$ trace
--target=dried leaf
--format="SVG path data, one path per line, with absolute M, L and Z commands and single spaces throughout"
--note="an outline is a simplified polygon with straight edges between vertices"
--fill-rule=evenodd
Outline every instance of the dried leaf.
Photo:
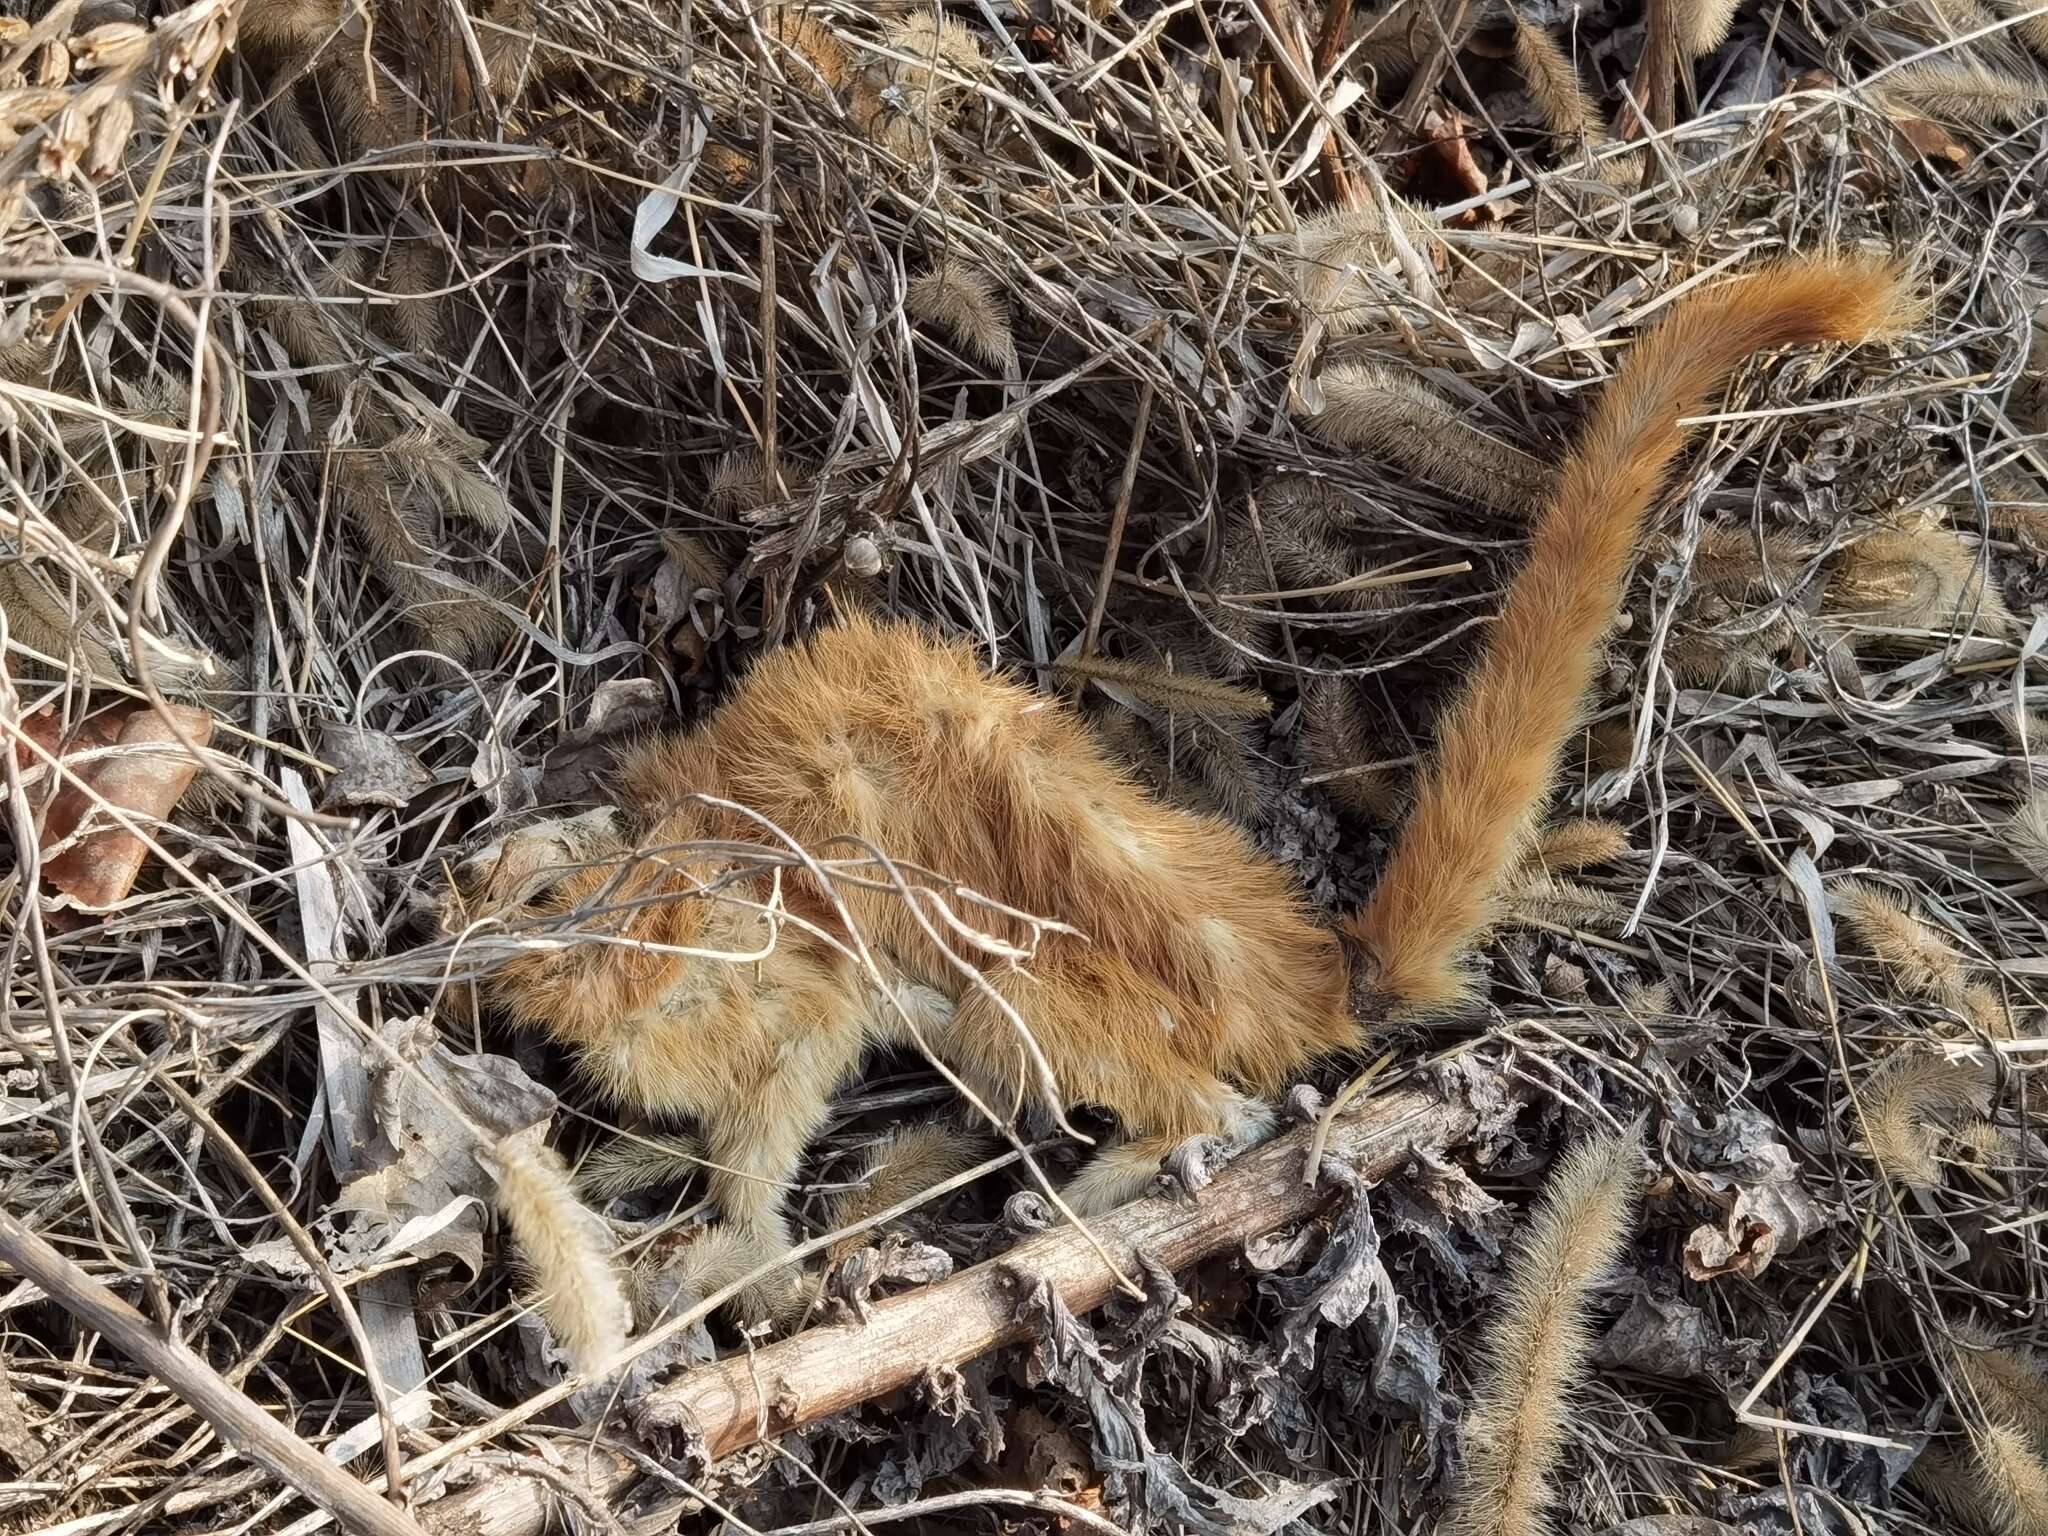
M 358 1219 L 344 1226 L 324 1218 L 333 1228 L 327 1248 L 338 1271 L 366 1268 L 406 1253 L 422 1259 L 450 1258 L 473 1278 L 482 1271 L 484 1221 L 497 1181 L 477 1162 L 478 1132 L 498 1139 L 526 1132 L 542 1137 L 558 1101 L 508 1056 L 454 1053 L 442 1042 L 431 1020 L 413 1018 L 389 1021 L 380 1032 L 403 1063 L 379 1053 L 373 1088 L 378 1138 L 365 1159 L 369 1170 L 338 1193 L 331 1213 L 351 1213 Z
M 44 820 L 42 878 L 64 898 L 59 904 L 101 911 L 129 895 L 149 851 L 142 834 L 154 835 L 152 824 L 167 819 L 200 769 L 165 721 L 144 703 L 126 703 L 87 719 L 66 737 L 54 707 L 23 720 L 23 733 L 71 766 L 79 782 L 60 785 Z M 185 734 L 202 748 L 210 741 L 214 719 L 202 709 L 170 706 Z M 19 745 L 16 754 L 30 783 L 42 779 L 41 760 Z M 113 821 L 110 808 L 138 819 L 140 826 L 135 832 Z
M 1972 157 L 1970 150 L 1938 123 L 1922 117 L 1907 115 L 1893 118 L 1892 125 L 1894 132 L 1904 145 L 1931 163 L 1946 164 L 1952 171 L 1959 172 L 1967 168 Z
M 376 805 L 400 809 L 432 783 L 432 776 L 415 754 L 387 735 L 343 722 L 323 722 L 320 754 L 337 768 L 326 789 L 324 803 L 327 807 Z

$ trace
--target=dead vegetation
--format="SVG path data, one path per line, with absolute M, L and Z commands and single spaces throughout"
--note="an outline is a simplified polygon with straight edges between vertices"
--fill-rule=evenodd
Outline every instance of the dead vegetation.
M 0 587 L 8 758 L 0 1440 L 6 1529 L 117 1536 L 317 1530 L 324 1468 L 397 1493 L 385 1530 L 836 1529 L 1600 1531 L 1648 1518 L 1765 1533 L 2048 1530 L 2038 1103 L 2048 925 L 2048 684 L 2042 679 L 2048 258 L 2033 199 L 2048 121 L 2048 22 L 2029 0 L 1329 4 L 644 5 L 637 0 L 204 0 L 182 7 L 66 0 L 0 16 Z M 1558 461 L 1621 348 L 1676 296 L 1780 251 L 1902 251 L 1927 308 L 1890 347 L 1806 352 L 1746 369 L 1660 502 L 1548 814 L 1515 834 L 1508 887 L 1460 1011 L 1398 1033 L 1350 1103 L 1435 1094 L 1461 1129 L 1367 1189 L 1333 1163 L 1313 1216 L 1170 1273 L 1127 1253 L 1107 1308 L 1075 1310 L 1052 1282 L 1010 1296 L 1004 1344 L 717 1461 L 646 1411 L 781 1357 L 710 1317 L 709 1280 L 787 1301 L 790 1279 L 704 1245 L 703 1150 L 660 1123 L 617 1124 L 556 1057 L 474 1008 L 478 969 L 559 932 L 434 922 L 451 864 L 538 816 L 587 810 L 626 742 L 702 713 L 756 656 L 852 607 L 920 616 L 1074 703 L 1160 794 L 1246 823 L 1333 913 L 1370 889 L 1443 702 L 1478 653 Z M 1049 1125 L 982 1143 L 934 1069 L 905 1054 L 844 1097 L 789 1203 L 825 1278 L 796 1301 L 820 1329 L 1012 1250 L 1087 1150 Z M 1024 921 L 879 850 L 780 848 L 903 890 L 967 946 Z M 249 1460 L 214 1391 L 289 1432 Z M 532 850 L 536 869 L 591 857 L 575 838 Z M 1300 1140 L 1332 1145 L 1306 1093 Z M 32 1270 L 17 1228 L 65 1266 Z

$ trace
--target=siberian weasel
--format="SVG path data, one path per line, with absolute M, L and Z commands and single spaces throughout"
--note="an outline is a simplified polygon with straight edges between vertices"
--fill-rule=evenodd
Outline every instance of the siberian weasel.
M 873 1045 L 919 1037 L 991 1107 L 1037 1097 L 1042 1080 L 991 992 L 1013 1008 L 1041 1052 L 1063 1108 L 1086 1103 L 1114 1112 L 1124 1139 L 1096 1156 L 1065 1194 L 1086 1215 L 1138 1195 L 1174 1145 L 1199 1134 L 1249 1141 L 1270 1122 L 1269 1101 L 1317 1060 L 1359 1051 L 1376 1019 L 1449 1005 L 1471 990 L 1462 961 L 1493 918 L 1496 891 L 1541 803 L 1580 711 L 1648 509 L 1685 440 L 1680 420 L 1705 410 L 1737 366 L 1758 350 L 1888 335 L 1909 308 L 1891 268 L 1850 260 L 1799 260 L 1691 294 L 1629 350 L 1559 476 L 1478 666 L 1440 721 L 1435 751 L 1385 874 L 1367 906 L 1328 930 L 1290 877 L 1232 825 L 1165 806 L 1143 793 L 1065 706 L 983 669 L 965 648 L 913 625 L 854 618 L 763 658 L 705 726 L 644 745 L 623 766 L 620 810 L 537 828 L 471 865 L 453 909 L 463 921 L 579 916 L 572 937 L 520 952 L 486 979 L 487 992 L 516 1022 L 550 1031 L 607 1091 L 647 1112 L 695 1118 L 706 1146 L 712 1196 L 753 1253 L 789 1244 L 783 1196 L 832 1096 Z M 767 897 L 767 879 L 722 852 L 665 854 L 692 844 L 764 842 L 760 823 L 691 797 L 702 795 L 753 811 L 814 852 L 844 837 L 1078 932 L 1046 934 L 1025 970 L 990 962 L 977 985 L 931 941 L 906 899 L 881 883 L 837 882 L 834 894 L 896 995 L 884 998 L 832 938 L 846 939 L 826 895 L 785 870 L 779 900 L 809 925 L 783 924 L 773 943 L 759 909 L 705 891 Z

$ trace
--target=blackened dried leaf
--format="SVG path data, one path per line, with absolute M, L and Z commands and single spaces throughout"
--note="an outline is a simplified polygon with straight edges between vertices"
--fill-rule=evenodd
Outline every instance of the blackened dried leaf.
M 1753 1375 L 1755 1350 L 1743 1350 L 1727 1339 L 1713 1315 L 1678 1296 L 1657 1294 L 1646 1285 L 1638 1291 L 1626 1312 L 1613 1324 L 1594 1351 L 1593 1362 L 1603 1368 L 1626 1369 L 1672 1381 L 1707 1380 L 1727 1391 Z
M 1140 1359 L 1109 1360 L 1089 1326 L 1072 1315 L 1049 1282 L 1039 1278 L 1025 1292 L 1019 1304 L 1018 1317 L 1029 1325 L 1035 1338 L 1026 1363 L 1026 1380 L 1056 1384 L 1082 1402 L 1093 1431 L 1092 1460 L 1105 1475 L 1106 1504 L 1125 1502 L 1134 1492 L 1146 1513 L 1200 1536 L 1266 1536 L 1337 1493 L 1337 1483 L 1306 1485 L 1270 1478 L 1271 1490 L 1259 1499 L 1242 1498 L 1202 1481 L 1172 1456 L 1151 1447 L 1142 1408 L 1133 1398 Z
M 880 1241 L 849 1253 L 834 1267 L 827 1281 L 826 1308 L 828 1318 L 866 1321 L 872 1301 L 884 1288 L 931 1284 L 948 1278 L 954 1269 L 951 1257 L 940 1249 L 905 1238 L 902 1234 L 891 1232 Z
M 1389 1184 L 1382 1193 L 1388 1207 L 1391 1230 L 1422 1241 L 1440 1272 L 1471 1287 L 1471 1251 L 1488 1260 L 1498 1259 L 1513 1222 L 1512 1212 L 1504 1203 L 1487 1194 L 1457 1165 L 1425 1149 L 1416 1149 L 1407 1178 Z
M 1310 1269 L 1300 1276 L 1268 1278 L 1261 1288 L 1278 1300 L 1288 1313 L 1282 1327 L 1281 1367 L 1313 1365 L 1316 1355 L 1316 1332 L 1322 1323 L 1345 1329 L 1371 1311 L 1371 1327 L 1381 1341 L 1379 1364 L 1384 1364 L 1395 1330 L 1397 1301 L 1391 1278 L 1381 1261 L 1379 1237 L 1364 1184 L 1355 1170 L 1341 1159 L 1326 1158 L 1321 1175 L 1344 1190 L 1343 1201 L 1327 1244 Z

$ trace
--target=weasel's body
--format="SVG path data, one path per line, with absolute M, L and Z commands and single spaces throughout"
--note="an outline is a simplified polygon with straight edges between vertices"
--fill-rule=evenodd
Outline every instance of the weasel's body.
M 1449 712 L 1388 872 L 1368 906 L 1339 925 L 1347 944 L 1319 924 L 1289 876 L 1229 824 L 1165 806 L 1142 791 L 1063 704 L 984 671 L 964 648 L 911 625 L 852 620 L 762 659 L 705 727 L 640 749 L 623 773 L 627 827 L 584 820 L 536 835 L 573 871 L 541 892 L 532 856 L 501 859 L 480 883 L 466 912 L 581 914 L 574 943 L 524 952 L 493 974 L 490 990 L 512 1016 L 568 1042 L 599 1083 L 645 1110 L 697 1119 L 722 1212 L 771 1246 L 787 1242 L 782 1196 L 833 1092 L 877 1041 L 918 1037 L 999 1113 L 1040 1088 L 1017 1023 L 1036 1041 L 1064 1107 L 1087 1103 L 1113 1111 L 1127 1141 L 1096 1158 L 1068 1194 L 1085 1213 L 1138 1193 L 1171 1147 L 1199 1133 L 1244 1140 L 1270 1118 L 1264 1103 L 1315 1061 L 1360 1048 L 1367 1014 L 1443 1006 L 1466 988 L 1459 962 L 1490 920 L 1497 886 L 1547 793 L 1559 751 L 1574 726 L 1647 509 L 1683 441 L 1680 418 L 1700 411 L 1751 351 L 1806 341 L 1853 341 L 1885 329 L 1899 304 L 1893 278 L 1868 265 L 1793 262 L 1688 298 L 1630 353 L 1561 474 L 1481 663 Z M 1043 934 L 1021 968 L 953 939 L 952 954 L 977 958 L 978 981 L 929 939 L 945 916 L 870 866 L 829 882 L 851 930 L 810 875 L 785 868 L 778 886 L 739 856 L 665 855 L 687 844 L 744 842 L 787 851 L 778 834 L 822 861 L 880 853 L 1013 910 L 1077 929 Z M 947 905 L 966 925 L 1021 944 L 1024 926 L 954 894 Z M 841 948 L 858 935 L 892 994 L 880 993 Z M 772 894 L 791 916 L 775 933 L 757 906 Z

